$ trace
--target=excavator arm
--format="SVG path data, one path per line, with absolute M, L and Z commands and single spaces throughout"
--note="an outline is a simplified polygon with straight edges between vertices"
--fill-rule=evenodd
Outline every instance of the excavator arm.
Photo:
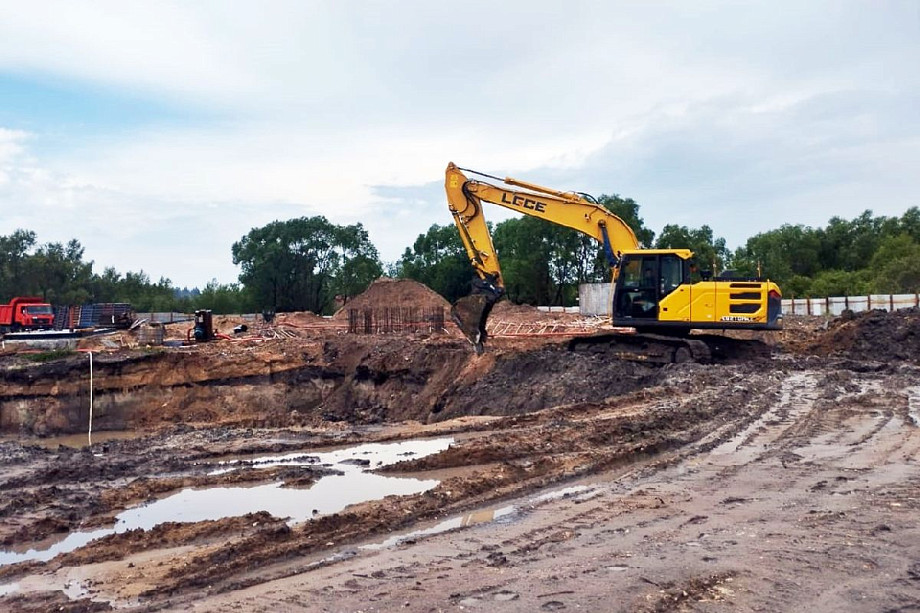
M 479 279 L 473 282 L 473 294 L 459 300 L 452 308 L 452 316 L 477 351 L 481 354 L 486 335 L 485 324 L 492 307 L 504 294 L 504 285 L 499 262 L 483 212 L 483 203 L 487 202 L 574 229 L 598 240 L 603 246 L 615 279 L 619 252 L 638 248 L 639 244 L 633 231 L 624 221 L 586 195 L 570 192 L 564 192 L 509 178 L 502 179 L 485 175 L 515 189 L 468 178 L 459 167 L 450 162 L 446 170 L 445 187 L 449 207 L 467 253 Z

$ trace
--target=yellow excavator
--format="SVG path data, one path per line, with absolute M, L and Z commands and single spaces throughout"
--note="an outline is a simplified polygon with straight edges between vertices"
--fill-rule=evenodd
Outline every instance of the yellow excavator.
M 504 284 L 498 258 L 483 212 L 483 203 L 490 203 L 574 229 L 596 239 L 602 246 L 610 268 L 613 287 L 612 324 L 636 333 L 594 336 L 573 340 L 570 349 L 610 353 L 623 357 L 659 363 L 693 361 L 708 362 L 733 341 L 723 336 L 690 334 L 690 330 L 776 330 L 782 327 L 781 291 L 775 283 L 764 279 L 716 278 L 698 273 L 689 249 L 643 249 L 629 225 L 586 194 L 560 191 L 510 178 L 501 178 L 458 167 L 451 162 L 446 169 L 445 187 L 449 207 L 476 275 L 471 295 L 460 299 L 452 307 L 452 316 L 479 354 L 487 337 L 486 322 L 492 307 L 504 294 Z M 503 186 L 468 178 L 464 171 L 500 182 Z

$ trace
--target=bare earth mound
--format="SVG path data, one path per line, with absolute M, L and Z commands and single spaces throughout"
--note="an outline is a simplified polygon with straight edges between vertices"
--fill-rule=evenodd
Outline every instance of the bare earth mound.
M 808 353 L 820 355 L 837 355 L 858 360 L 920 362 L 920 311 L 916 307 L 892 312 L 876 310 L 855 314 L 848 314 L 831 321 L 826 332 L 818 336 L 807 349 Z
M 418 308 L 449 308 L 450 304 L 440 295 L 423 284 L 407 279 L 391 279 L 387 277 L 381 277 L 372 283 L 365 292 L 351 299 L 332 318 L 338 320 L 348 320 L 348 309 L 364 309 L 413 307 Z

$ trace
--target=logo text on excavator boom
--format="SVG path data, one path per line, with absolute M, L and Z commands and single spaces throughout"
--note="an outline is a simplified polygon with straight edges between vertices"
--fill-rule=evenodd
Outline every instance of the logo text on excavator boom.
M 517 194 L 509 199 L 509 195 L 503 192 L 502 197 L 502 203 L 539 212 L 545 212 L 545 203 Z

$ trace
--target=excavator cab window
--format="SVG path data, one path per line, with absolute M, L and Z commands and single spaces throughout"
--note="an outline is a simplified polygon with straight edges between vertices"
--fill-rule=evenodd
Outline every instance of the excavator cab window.
M 684 277 L 684 261 L 675 255 L 663 255 L 660 260 L 660 294 L 659 299 L 663 298 L 669 294 L 682 284 Z
M 657 319 L 659 302 L 689 279 L 689 265 L 677 255 L 626 255 L 621 266 L 616 295 L 615 311 L 617 317 Z
M 618 317 L 649 318 L 657 318 L 660 282 L 658 260 L 656 256 L 624 256 L 624 261 L 621 265 L 620 274 L 616 296 L 615 310 Z

